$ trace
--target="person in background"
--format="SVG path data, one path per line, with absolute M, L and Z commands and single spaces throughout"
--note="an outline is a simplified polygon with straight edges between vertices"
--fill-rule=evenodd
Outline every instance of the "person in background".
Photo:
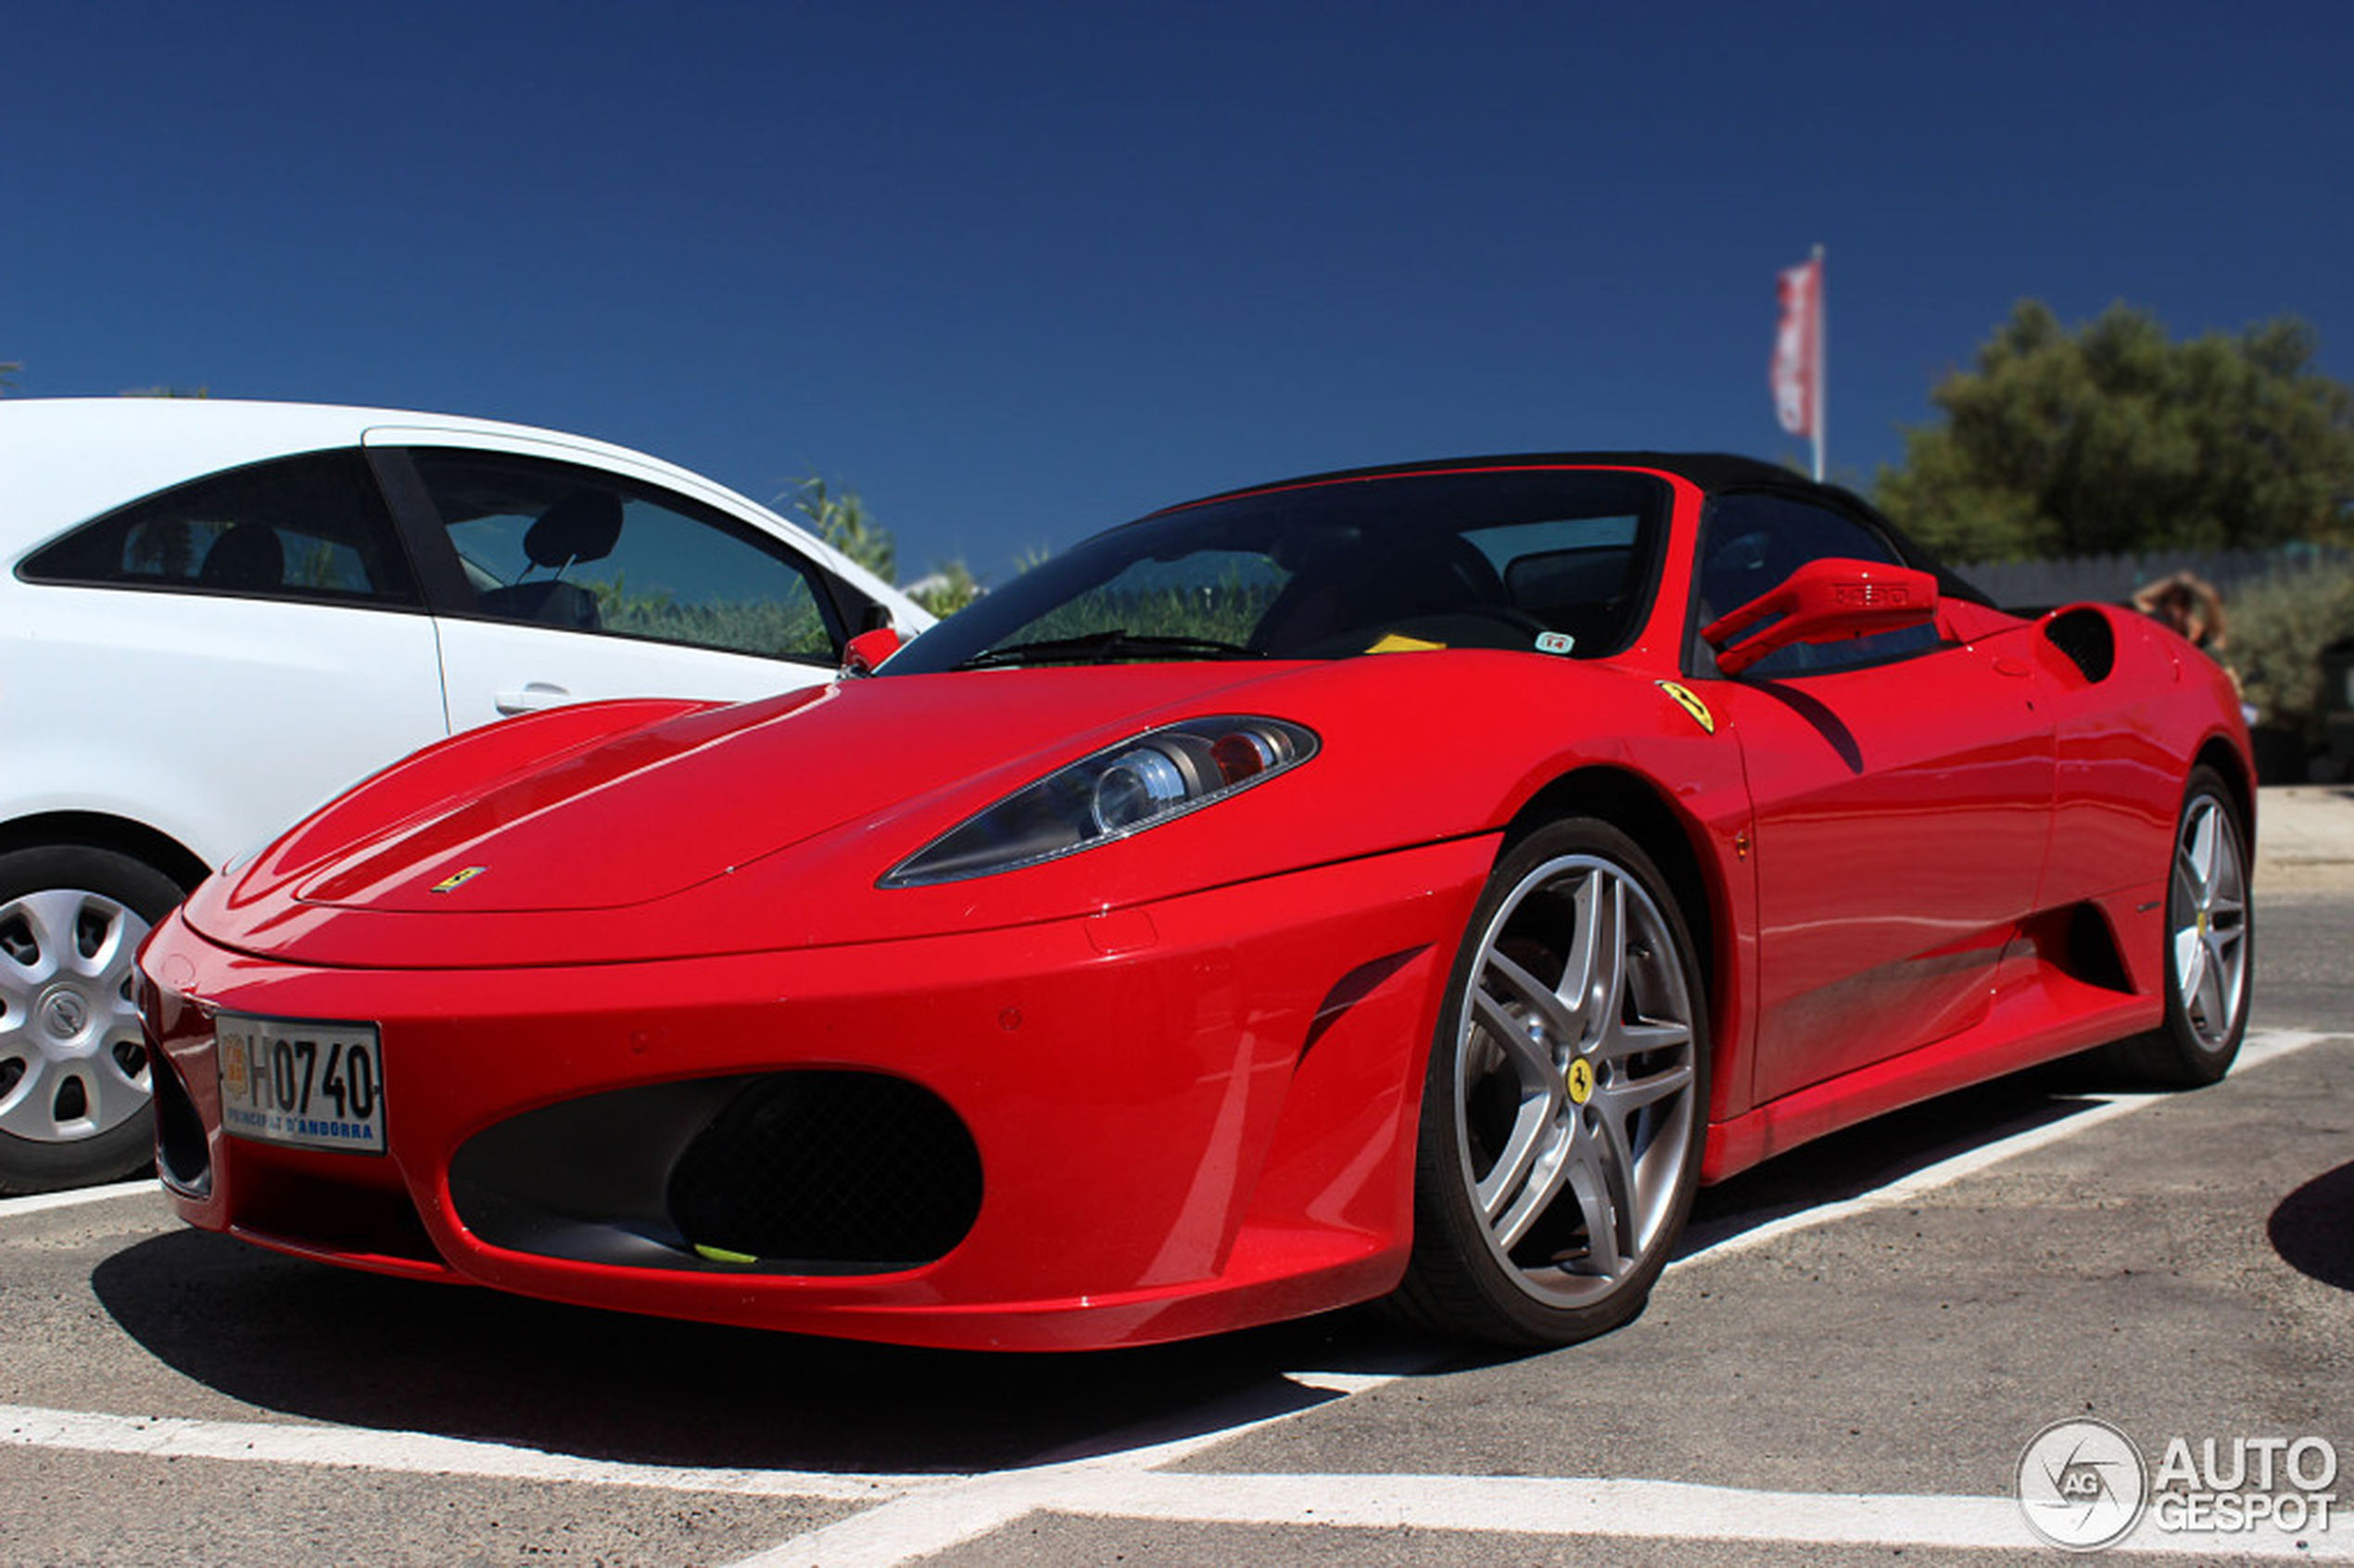
M 2224 621 L 2221 595 L 2213 586 L 2186 569 L 2144 586 L 2132 596 L 2136 610 L 2159 620 L 2197 647 L 2219 659 L 2225 641 Z
M 2235 690 L 2245 691 L 2240 674 L 2222 659 L 2225 641 L 2224 619 L 2221 594 L 2212 585 L 2185 568 L 2145 586 L 2133 595 L 2133 605 L 2139 612 L 2161 621 L 2222 666 Z M 2242 698 L 2242 715 L 2251 727 L 2259 721 L 2259 711 Z

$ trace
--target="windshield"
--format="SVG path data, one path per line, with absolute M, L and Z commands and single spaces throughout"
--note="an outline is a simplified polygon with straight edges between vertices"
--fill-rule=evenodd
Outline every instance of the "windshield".
M 1178 659 L 1325 659 L 1404 650 L 1479 647 L 1598 658 L 1629 640 L 1652 584 L 1670 495 L 1653 476 L 1614 470 L 1524 468 L 1433 472 L 1326 480 L 1181 507 L 1099 535 L 1018 577 L 918 639 L 883 667 L 883 675 L 1044 664 L 1092 664 Z

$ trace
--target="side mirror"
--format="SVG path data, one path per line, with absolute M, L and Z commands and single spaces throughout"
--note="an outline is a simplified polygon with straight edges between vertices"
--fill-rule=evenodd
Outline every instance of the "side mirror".
M 855 678 L 870 676 L 906 642 L 893 626 L 885 626 L 863 632 L 850 639 L 844 647 L 841 666 L 842 676 Z
M 1702 630 L 1702 638 L 1715 650 L 1719 673 L 1734 677 L 1768 655 L 1791 645 L 1836 641 L 1927 624 L 1935 619 L 1939 599 L 1936 577 L 1924 571 L 1851 559 L 1825 559 L 1807 563 L 1774 588 L 1715 620 Z

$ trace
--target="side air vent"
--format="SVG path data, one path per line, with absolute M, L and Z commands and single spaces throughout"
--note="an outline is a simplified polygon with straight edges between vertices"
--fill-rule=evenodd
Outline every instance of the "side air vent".
M 2116 646 L 2114 628 L 2107 615 L 2097 609 L 2081 608 L 2061 612 L 2044 622 L 2043 629 L 2045 639 L 2078 667 L 2088 681 L 2096 684 L 2107 679 L 2115 666 Z

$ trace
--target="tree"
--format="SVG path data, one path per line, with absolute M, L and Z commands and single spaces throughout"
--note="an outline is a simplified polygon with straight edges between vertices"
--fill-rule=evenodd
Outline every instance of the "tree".
M 984 590 L 965 563 L 959 558 L 943 564 L 922 581 L 907 588 L 906 592 L 912 600 L 932 614 L 944 617 L 963 608 L 980 597 Z
M 1926 545 L 1956 562 L 2062 558 L 2088 554 L 2268 547 L 2292 541 L 2348 542 L 2354 527 L 2354 391 L 2310 368 L 2317 344 L 2311 328 L 2292 317 L 2179 343 L 2148 313 L 2119 304 L 2070 333 L 2045 305 L 2027 300 L 1978 352 L 1973 369 L 1950 373 L 1930 395 L 1943 419 L 1907 430 L 1905 465 L 1880 469 L 1875 491 L 1882 507 Z
M 812 476 L 798 480 L 780 499 L 822 539 L 888 582 L 895 578 L 895 545 L 888 530 L 869 515 L 855 491 L 832 489 L 823 477 Z
M 895 581 L 896 548 L 891 532 L 872 517 L 855 491 L 833 488 L 823 477 L 812 476 L 799 480 L 778 499 L 818 537 L 887 581 Z M 942 563 L 907 592 L 915 601 L 935 615 L 949 615 L 986 591 L 961 558 Z
M 5 396 L 22 369 L 21 363 L 15 361 L 0 361 L 0 396 Z

